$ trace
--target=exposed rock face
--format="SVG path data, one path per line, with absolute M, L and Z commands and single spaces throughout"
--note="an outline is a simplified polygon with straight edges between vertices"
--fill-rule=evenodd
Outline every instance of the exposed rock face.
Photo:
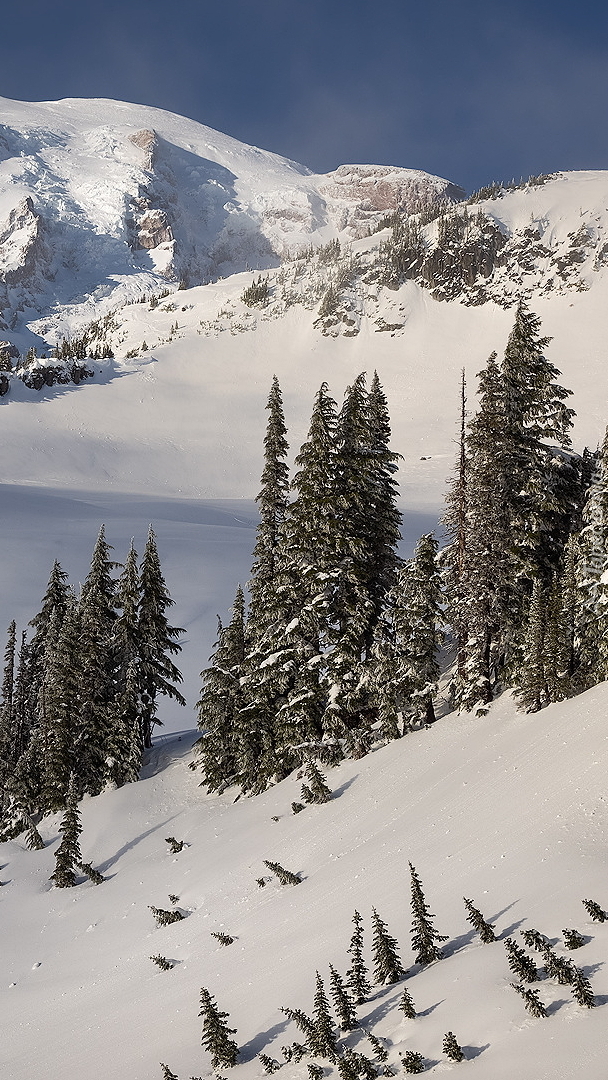
M 36 270 L 42 270 L 48 254 L 43 235 L 42 217 L 36 212 L 32 198 L 27 196 L 11 211 L 6 221 L 0 225 L 0 277 L 7 285 L 15 285 L 30 279 Z
M 129 140 L 137 147 L 143 151 L 144 159 L 144 168 L 151 171 L 154 166 L 155 153 L 158 145 L 158 138 L 155 130 L 143 129 L 129 136 Z
M 456 185 L 421 172 L 387 166 L 365 165 L 343 165 L 325 177 L 319 177 L 319 192 L 327 199 L 330 215 L 339 231 L 346 230 L 353 237 L 364 236 L 389 214 L 398 210 L 410 213 L 424 209 L 439 202 L 448 204 L 459 201 L 465 197 L 464 191 Z

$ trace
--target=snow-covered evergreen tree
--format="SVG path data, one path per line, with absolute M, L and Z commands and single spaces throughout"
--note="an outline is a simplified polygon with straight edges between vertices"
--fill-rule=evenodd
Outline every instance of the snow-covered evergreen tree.
M 446 936 L 440 935 L 432 924 L 431 919 L 435 916 L 431 915 L 423 893 L 420 879 L 413 865 L 409 863 L 411 878 L 411 905 L 412 917 L 411 940 L 416 962 L 424 966 L 428 965 L 444 957 L 443 953 L 437 942 L 448 940 Z
M 335 1061 L 336 1049 L 336 1033 L 331 1017 L 328 1000 L 326 995 L 323 980 L 317 970 L 316 975 L 316 986 L 313 1005 L 313 1019 L 315 1036 L 314 1044 L 311 1048 L 316 1055 L 327 1058 L 331 1061 Z
M 388 595 L 385 616 L 377 625 L 374 672 L 378 709 L 384 735 L 396 737 L 408 726 L 435 722 L 434 702 L 439 675 L 438 648 L 442 639 L 439 630 L 441 615 L 440 577 L 437 564 L 437 544 L 432 534 L 427 534 L 419 540 L 413 557 L 398 573 L 397 581 Z
M 490 943 L 496 940 L 494 932 L 495 925 L 490 923 L 485 919 L 480 911 L 475 907 L 470 899 L 463 898 L 467 914 L 466 919 L 470 922 L 474 929 L 478 932 L 483 943 Z
M 14 619 L 8 627 L 7 636 L 7 641 L 4 654 L 4 663 L 2 683 L 0 690 L 0 791 L 5 792 L 7 780 L 15 764 L 14 743 L 14 698 L 16 647 L 16 624 Z
M 79 837 L 82 829 L 78 807 L 77 788 L 74 778 L 71 778 L 68 790 L 65 797 L 65 811 L 59 828 L 62 838 L 56 853 L 55 870 L 51 878 L 54 885 L 59 888 L 72 887 L 76 885 L 75 870 L 82 861 L 82 856 L 79 843 Z
M 182 682 L 182 675 L 170 658 L 182 651 L 177 639 L 185 632 L 182 628 L 170 626 L 166 614 L 167 609 L 174 604 L 168 592 L 162 572 L 154 531 L 150 526 L 140 569 L 140 582 L 141 594 L 138 619 L 139 659 L 139 671 L 141 682 L 141 717 L 143 746 L 150 747 L 153 727 L 161 723 L 156 715 L 158 695 L 166 696 L 185 706 L 185 699 L 176 686 Z
M 398 1008 L 407 1019 L 415 1019 L 417 1014 L 412 996 L 410 992 L 406 987 L 403 992 L 399 1001 Z
M 539 1018 L 547 1017 L 547 1011 L 541 999 L 538 991 L 520 984 L 515 984 L 511 983 L 512 988 L 523 998 L 526 1010 L 533 1016 Z
M 264 444 L 264 468 L 262 474 L 260 491 L 256 499 L 260 515 L 249 586 L 250 596 L 248 633 L 253 643 L 258 639 L 267 625 L 268 611 L 272 609 L 272 596 L 278 564 L 280 533 L 288 506 L 289 478 L 288 467 L 285 460 L 289 451 L 281 391 L 277 377 L 274 376 L 266 408 L 269 414 Z
M 406 974 L 400 960 L 397 940 L 389 934 L 387 926 L 379 916 L 375 908 L 372 908 L 372 954 L 374 969 L 374 979 L 376 983 L 396 983 Z
M 339 973 L 331 963 L 329 964 L 330 976 L 330 994 L 340 1027 L 341 1031 L 348 1031 L 353 1030 L 358 1026 L 358 1022 L 355 1010 L 355 1006 L 348 993 L 345 985 Z
M 78 610 L 80 637 L 78 672 L 79 696 L 78 728 L 75 747 L 78 763 L 79 794 L 99 794 L 108 778 L 108 762 L 114 722 L 113 708 L 115 667 L 112 637 L 116 614 L 114 605 L 116 585 L 111 573 L 116 564 L 110 558 L 111 548 L 106 539 L 104 526 L 102 524 L 93 553 L 90 569 L 83 585 Z
M 114 624 L 112 642 L 115 670 L 114 717 L 108 750 L 111 762 L 109 771 L 110 779 L 118 786 L 138 779 L 143 751 L 139 649 L 139 624 L 140 586 L 136 552 L 132 541 L 121 575 L 117 580 L 115 602 L 118 613 Z
M 57 609 L 53 612 L 46 639 L 43 677 L 38 696 L 36 737 L 30 746 L 36 751 L 41 743 L 44 751 L 40 760 L 40 780 L 39 809 L 45 811 L 62 809 L 65 805 L 65 799 L 71 776 L 81 792 L 86 789 L 80 786 L 81 764 L 77 750 L 80 746 L 81 731 L 79 723 L 82 687 L 77 659 L 82 638 L 79 609 L 73 596 L 63 616 Z
M 388 449 L 389 428 L 382 391 L 375 379 L 373 395 L 367 395 L 363 373 L 347 389 L 338 422 L 334 498 L 337 511 L 335 546 L 336 573 L 332 599 L 334 628 L 333 647 L 328 655 L 328 677 L 330 692 L 324 723 L 326 732 L 342 740 L 347 753 L 354 757 L 362 756 L 371 746 L 370 727 L 375 718 L 369 665 L 375 630 L 387 592 L 393 581 L 397 565 L 398 518 L 393 477 L 395 457 Z
M 235 597 L 230 621 L 225 628 L 219 621 L 217 642 L 210 666 L 202 672 L 203 686 L 197 708 L 202 734 L 195 747 L 200 759 L 203 775 L 203 782 L 209 791 L 221 791 L 238 780 L 241 768 L 240 723 L 244 703 L 241 683 L 246 652 L 245 631 L 245 600 L 242 588 L 238 586 Z
M 213 1069 L 228 1068 L 236 1066 L 239 1052 L 237 1043 L 229 1037 L 236 1033 L 236 1029 L 229 1028 L 227 1024 L 228 1013 L 221 1011 L 207 989 L 203 987 L 200 992 L 200 1009 L 199 1014 L 202 1018 L 202 1045 L 211 1055 L 211 1065 Z
M 313 760 L 307 763 L 305 770 L 305 774 L 307 779 L 307 783 L 302 785 L 302 797 L 306 803 L 321 804 L 327 802 L 331 799 L 332 792 L 328 786 L 326 780 L 315 761 Z
M 459 1045 L 453 1032 L 449 1031 L 444 1035 L 442 1047 L 443 1052 L 449 1059 L 460 1063 L 464 1058 L 464 1054 L 460 1045 Z
M 364 961 L 363 950 L 363 918 L 356 909 L 352 919 L 355 928 L 353 932 L 348 950 L 351 957 L 351 965 L 347 972 L 347 984 L 356 1005 L 364 1004 L 371 990 L 371 984 L 368 977 L 368 971 Z
M 509 966 L 514 975 L 530 983 L 538 980 L 538 971 L 532 958 L 526 954 L 524 950 L 511 938 L 507 937 L 504 942 Z

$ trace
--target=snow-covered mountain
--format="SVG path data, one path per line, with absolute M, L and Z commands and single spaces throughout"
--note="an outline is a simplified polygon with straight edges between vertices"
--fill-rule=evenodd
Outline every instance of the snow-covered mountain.
M 413 209 L 463 197 L 463 192 L 453 184 L 418 171 L 377 166 L 344 166 L 325 176 L 313 176 L 307 168 L 272 153 L 248 146 L 200 124 L 157 109 L 106 100 L 70 100 L 34 104 L 0 99 L 0 274 L 5 319 L 19 326 L 19 311 L 31 307 L 40 311 L 91 296 L 97 300 L 112 294 L 114 301 L 163 281 L 196 285 L 250 267 L 275 266 L 286 251 L 343 237 L 364 236 L 385 215 L 399 207 Z

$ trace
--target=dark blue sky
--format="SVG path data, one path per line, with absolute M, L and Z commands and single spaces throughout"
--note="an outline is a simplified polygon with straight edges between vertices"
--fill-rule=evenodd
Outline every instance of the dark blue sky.
M 320 172 L 346 162 L 388 163 L 435 172 L 471 190 L 490 181 L 564 169 L 608 169 L 608 6 L 605 2 L 526 0 L 304 0 L 147 0 L 104 0 L 95 6 L 82 0 L 31 0 L 25 5 L 10 4 L 3 9 L 0 95 L 25 100 L 48 100 L 66 97 L 107 97 L 153 105 L 184 114 L 242 140 L 293 158 Z

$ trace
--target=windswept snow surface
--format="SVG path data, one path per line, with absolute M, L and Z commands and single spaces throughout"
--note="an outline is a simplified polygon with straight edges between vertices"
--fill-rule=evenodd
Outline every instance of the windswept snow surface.
M 398 940 L 419 1018 L 405 1021 L 396 1009 L 404 984 L 377 986 L 358 1013 L 363 1026 L 386 1042 L 390 1062 L 402 1073 L 398 1055 L 408 1049 L 420 1051 L 432 1076 L 452 1071 L 441 1051 L 443 1034 L 451 1029 L 467 1054 L 458 1075 L 494 1080 L 605 1080 L 608 925 L 591 922 L 580 901 L 588 897 L 608 906 L 606 878 L 606 686 L 532 716 L 518 715 L 507 697 L 493 705 L 487 718 L 453 717 L 328 773 L 333 800 L 293 816 L 289 804 L 299 797 L 300 781 L 294 776 L 256 799 L 205 796 L 189 766 L 191 733 L 158 738 L 140 782 L 83 802 L 82 854 L 107 876 L 102 886 L 84 883 L 67 890 L 50 889 L 59 817 L 47 818 L 41 828 L 48 847 L 28 853 L 19 840 L 2 846 L 3 1048 L 6 1077 L 28 1080 L 43 1073 L 46 1080 L 104 1080 L 108 1077 L 155 1080 L 162 1060 L 181 1078 L 212 1075 L 209 1056 L 200 1046 L 199 989 L 205 985 L 229 1014 L 242 1053 L 234 1078 L 261 1078 L 260 1051 L 282 1061 L 281 1047 L 300 1036 L 279 1010 L 284 1004 L 311 1013 L 316 969 L 327 980 L 330 961 L 344 974 L 355 907 L 364 917 L 368 961 L 372 905 Z M 599 1007 L 587 1011 L 574 1002 L 569 988 L 544 979 L 535 985 L 550 1015 L 545 1020 L 530 1017 L 512 988 L 503 939 L 530 926 L 539 930 L 589 975 Z M 447 935 L 445 959 L 422 971 L 412 965 L 408 860 L 416 866 L 438 931 Z M 464 894 L 496 925 L 497 943 L 483 946 L 465 919 Z M 177 894 L 184 921 L 158 929 L 148 905 L 171 909 L 169 894 Z M 299 887 L 280 886 L 262 863 L 266 858 L 302 875 Z M 581 950 L 564 952 L 562 928 L 577 928 L 587 939 Z M 304 1080 L 306 1061 L 282 1067 L 284 1080 Z M 361 1030 L 341 1040 L 373 1056 Z M 176 963 L 172 971 L 160 972 L 149 958 L 160 953 Z M 186 842 L 178 856 L 169 854 L 166 835 Z M 223 931 L 236 939 L 223 948 L 210 931 Z

